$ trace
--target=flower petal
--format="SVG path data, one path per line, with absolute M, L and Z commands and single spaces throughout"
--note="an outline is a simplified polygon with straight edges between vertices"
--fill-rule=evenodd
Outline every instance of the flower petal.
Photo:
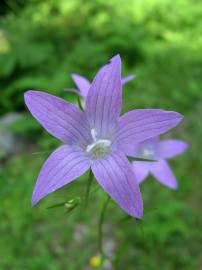
M 133 145 L 131 145 L 127 152 L 127 155 L 133 157 L 144 158 L 154 160 L 158 159 L 157 152 L 157 148 L 159 140 L 159 136 L 155 136 L 157 137 L 153 137 L 139 143 L 137 143 Z M 144 157 L 142 151 L 144 149 L 148 149 L 154 153 L 150 153 L 150 155 L 146 157 Z
M 116 135 L 114 139 L 124 152 L 128 155 L 128 151 L 131 152 L 131 145 L 138 143 L 166 132 L 170 129 L 176 126 L 182 119 L 182 115 L 176 112 L 157 109 L 137 109 L 139 110 L 134 110 L 127 113 L 120 117 L 119 123 Z
M 91 137 L 87 119 L 86 120 L 85 114 L 78 109 L 75 105 L 69 103 L 62 99 L 44 92 L 30 90 L 25 93 L 25 102 L 28 108 L 32 114 L 50 134 L 51 134 L 62 141 L 70 144 L 74 143 L 88 143 Z
M 86 98 L 87 95 L 90 88 L 90 84 L 91 85 L 89 81 L 84 77 L 77 74 L 71 74 L 71 76 L 77 87 L 81 96 L 84 98 Z
M 90 160 L 86 155 L 79 147 L 75 146 L 67 145 L 63 145 L 55 150 L 49 157 L 44 164 L 38 177 L 37 182 L 35 186 L 32 198 L 32 205 L 34 205 L 40 200 L 48 194 L 65 185 L 69 183 L 81 175 L 87 170 L 89 169 L 90 165 Z
M 121 84 L 123 85 L 130 81 L 134 79 L 136 77 L 134 75 L 130 75 L 128 76 L 127 76 L 121 79 Z
M 163 184 L 172 189 L 176 189 L 177 187 L 177 182 L 175 177 L 170 167 L 166 161 L 162 159 L 156 162 L 155 161 L 152 167 L 151 165 L 151 172 L 156 179 Z
M 131 166 L 126 158 L 121 152 L 116 152 L 94 163 L 91 167 L 94 175 L 99 183 L 103 188 L 120 206 L 120 207 L 130 215 L 137 218 L 142 218 L 143 212 L 143 205 L 141 195 L 138 184 L 136 180 L 133 172 Z
M 89 92 L 87 96 L 86 105 L 86 112 L 92 129 L 95 129 L 98 137 L 106 137 L 111 135 L 117 123 L 118 119 L 121 109 L 122 94 L 121 87 L 121 58 L 117 55 L 111 59 L 110 63 L 106 65 L 102 68 L 100 70 L 95 77 L 91 85 Z
M 149 167 L 148 162 L 140 161 L 135 161 L 132 163 L 132 167 L 135 175 L 138 182 L 139 183 L 140 183 L 145 180 L 145 179 L 148 175 L 149 174 L 149 170 L 150 166 Z
M 179 140 L 175 140 L 171 139 L 172 140 L 163 140 L 158 143 L 158 154 L 160 158 L 164 159 L 168 159 L 181 154 L 188 148 L 188 144 L 183 141 Z

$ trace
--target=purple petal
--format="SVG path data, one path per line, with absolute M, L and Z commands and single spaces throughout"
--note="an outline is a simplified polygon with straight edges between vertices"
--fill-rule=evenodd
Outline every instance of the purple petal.
M 150 165 L 147 163 L 151 163 L 149 162 L 135 161 L 132 163 L 132 167 L 135 175 L 138 182 L 139 183 L 140 183 L 145 180 L 146 177 L 148 176 L 149 172 Z
M 158 154 L 160 158 L 164 159 L 168 159 L 181 154 L 187 149 L 188 145 L 184 141 L 178 140 L 163 140 L 158 143 Z
M 106 65 L 102 68 L 100 70 L 95 77 L 91 85 L 89 92 L 87 96 L 86 105 L 86 110 L 87 116 L 91 125 L 91 128 L 96 130 L 98 137 L 106 137 L 110 135 L 116 126 L 121 109 L 122 91 L 121 90 L 121 58 L 117 55 L 111 59 L 110 63 Z
M 123 85 L 130 81 L 134 79 L 136 77 L 134 75 L 130 75 L 128 76 L 127 76 L 121 79 L 121 84 Z
M 170 167 L 166 161 L 164 160 L 160 160 L 158 161 L 153 163 L 153 166 L 151 166 L 151 172 L 156 179 L 163 184 L 168 187 L 172 189 L 176 189 L 177 187 L 177 182 L 175 177 Z
M 141 195 L 138 184 L 136 180 L 133 172 L 131 166 L 125 156 L 121 152 L 117 152 L 105 157 L 105 158 L 94 163 L 91 168 L 96 178 L 99 183 L 103 188 L 120 206 L 120 207 L 130 215 L 137 218 L 142 218 L 143 212 L 143 205 Z
M 176 126 L 182 119 L 182 115 L 176 112 L 170 111 L 166 111 L 158 109 L 141 109 L 137 110 L 134 110 L 127 113 L 120 117 L 119 124 L 117 131 L 116 137 L 114 138 L 117 143 L 121 148 L 127 154 L 128 151 L 131 151 L 131 145 L 138 143 L 166 132 L 170 129 Z
M 34 205 L 40 200 L 48 194 L 65 185 L 69 183 L 81 175 L 87 170 L 89 169 L 90 165 L 90 161 L 84 152 L 77 146 L 63 145 L 55 150 L 49 157 L 44 164 L 38 177 L 37 182 L 35 186 L 32 198 L 32 205 Z
M 84 77 L 77 74 L 72 74 L 71 76 L 77 87 L 79 91 L 81 96 L 84 98 L 86 98 L 89 90 L 90 88 L 90 82 Z
M 128 156 L 141 158 L 147 158 L 145 157 L 143 157 L 142 154 L 142 149 L 149 149 L 153 151 L 153 156 L 147 157 L 149 159 L 153 159 L 154 160 L 158 159 L 157 150 L 156 151 L 158 144 L 159 140 L 159 136 L 157 136 L 152 138 L 151 138 L 139 143 L 132 145 L 131 146 L 128 150 L 127 153 Z
M 90 135 L 90 131 L 87 120 L 84 113 L 79 110 L 75 105 L 69 103 L 62 99 L 44 92 L 30 90 L 25 93 L 25 102 L 28 108 L 32 114 L 41 124 L 48 132 L 57 138 L 64 142 L 71 143 L 85 143 L 89 141 L 91 137 Z

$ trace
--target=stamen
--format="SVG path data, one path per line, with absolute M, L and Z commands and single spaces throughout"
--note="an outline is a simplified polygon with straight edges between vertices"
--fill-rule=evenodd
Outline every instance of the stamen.
M 91 134 L 94 142 L 96 142 L 97 138 L 95 137 L 97 137 L 97 133 L 95 129 L 91 129 Z
M 93 142 L 86 147 L 86 152 L 90 154 L 92 158 L 97 159 L 102 157 L 107 154 L 110 150 L 111 141 L 107 139 L 98 139 L 96 130 L 94 129 L 95 128 L 91 129 L 91 134 Z
M 88 153 L 91 152 L 92 149 L 96 147 L 99 148 L 97 147 L 104 148 L 109 147 L 111 143 L 109 140 L 98 140 L 98 141 L 91 144 L 87 146 L 86 150 Z

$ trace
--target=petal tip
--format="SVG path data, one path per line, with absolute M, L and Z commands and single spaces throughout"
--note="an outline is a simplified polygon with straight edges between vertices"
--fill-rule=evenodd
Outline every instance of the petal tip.
M 169 183 L 163 183 L 165 186 L 172 190 L 177 190 L 178 188 L 178 183 L 175 178 L 175 181 L 173 181 Z
M 110 59 L 111 64 L 112 62 L 116 63 L 114 62 L 119 63 L 121 62 L 121 58 L 119 54 L 117 54 Z
M 33 208 L 41 199 L 41 196 L 40 198 L 39 193 L 38 195 L 35 188 L 32 195 L 32 197 L 31 204 Z
M 181 142 L 182 146 L 182 149 L 181 154 L 183 154 L 186 150 L 187 152 L 187 150 L 189 147 L 188 143 L 187 143 L 183 141 Z
M 175 118 L 176 118 L 179 123 L 184 117 L 181 113 L 173 111 L 175 112 L 173 112 L 175 116 Z
M 26 105 L 28 105 L 28 103 L 30 96 L 32 93 L 32 92 L 33 91 L 29 90 L 25 92 L 24 95 L 24 100 Z
M 170 112 L 173 116 L 173 119 L 175 123 L 174 123 L 176 127 L 183 119 L 185 117 L 183 115 L 179 113 L 174 111 L 170 111 Z
M 184 117 L 183 115 L 177 112 L 176 111 L 177 115 L 178 118 L 180 122 Z
M 137 76 L 132 74 L 127 77 L 131 80 L 132 80 L 136 78 L 136 77 Z
M 31 90 L 26 90 L 28 91 L 24 92 L 24 99 L 26 99 L 30 94 Z
M 177 190 L 178 186 L 178 183 L 176 182 L 174 183 L 173 184 L 173 185 L 168 186 L 171 188 L 169 189 L 176 190 Z
M 137 204 L 133 212 L 133 217 L 137 218 L 135 219 L 140 219 L 140 221 L 143 217 L 143 212 L 144 210 L 142 196 L 141 198 L 141 194 L 140 192 L 140 196 L 137 202 Z
M 184 116 L 182 114 L 178 113 L 177 114 L 176 125 L 177 125 L 183 120 Z
M 177 189 L 177 186 L 170 186 L 169 188 L 174 191 L 178 190 Z
M 32 90 L 28 90 L 24 93 L 24 97 L 25 101 L 29 98 L 34 94 L 36 94 L 40 91 Z
M 143 217 L 143 208 L 141 209 L 137 210 L 139 211 L 136 210 L 134 214 L 134 217 L 137 219 L 141 220 Z
M 32 199 L 31 204 L 33 208 L 37 203 L 38 201 L 36 198 L 32 197 Z
M 75 73 L 71 73 L 71 77 L 73 80 L 77 78 L 78 76 L 79 75 Z

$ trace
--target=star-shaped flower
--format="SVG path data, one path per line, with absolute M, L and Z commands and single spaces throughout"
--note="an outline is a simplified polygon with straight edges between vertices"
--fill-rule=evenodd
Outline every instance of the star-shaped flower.
M 166 160 L 167 160 L 183 153 L 187 149 L 188 145 L 184 141 L 172 139 L 163 140 L 159 141 L 159 137 L 155 137 L 147 140 L 143 142 L 136 145 L 133 153 L 134 156 L 143 158 L 157 160 L 152 162 L 144 161 L 134 161 L 132 165 L 134 172 L 139 183 L 146 179 L 147 175 L 150 173 L 160 182 L 168 187 L 172 189 L 177 189 L 177 182 L 175 177 L 169 165 Z
M 141 195 L 138 184 L 131 166 L 126 156 L 132 144 L 142 141 L 165 132 L 174 127 L 181 121 L 182 117 L 179 113 L 155 109 L 147 110 L 134 110 L 127 113 L 120 117 L 122 102 L 121 75 L 121 58 L 117 55 L 111 59 L 110 63 L 101 68 L 95 77 L 88 93 L 84 112 L 79 110 L 76 106 L 62 99 L 44 92 L 30 90 L 25 93 L 25 102 L 27 106 L 32 114 L 50 134 L 61 140 L 64 144 L 55 150 L 49 157 L 43 166 L 39 175 L 33 192 L 32 203 L 34 205 L 46 195 L 67 184 L 74 180 L 90 168 L 98 182 L 102 187 L 121 207 L 125 212 L 134 217 L 141 218 L 143 214 L 143 207 Z

